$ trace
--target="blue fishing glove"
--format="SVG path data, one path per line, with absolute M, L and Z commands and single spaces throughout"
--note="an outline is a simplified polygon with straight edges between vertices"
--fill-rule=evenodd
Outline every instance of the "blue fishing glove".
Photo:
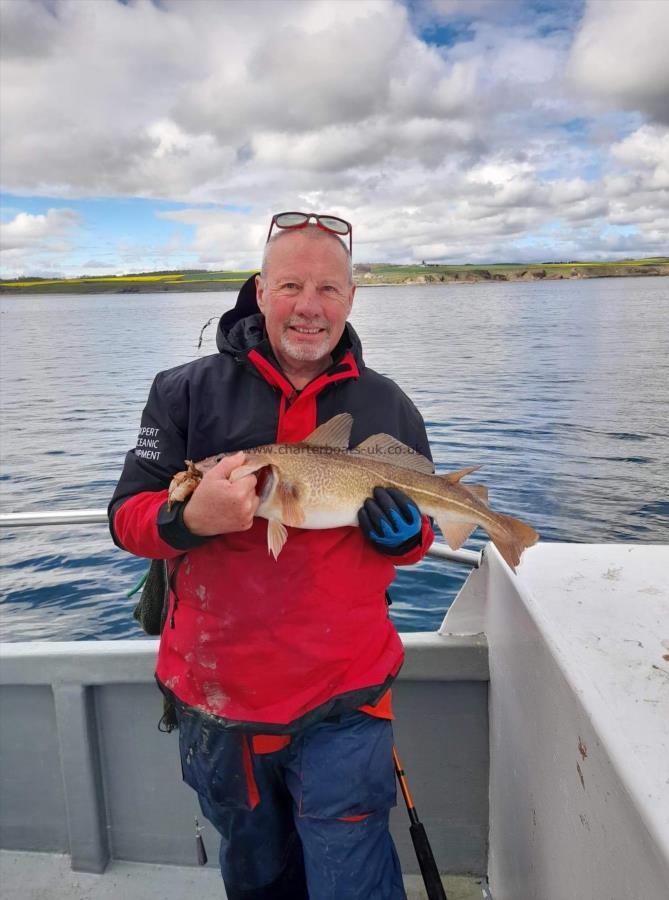
M 422 528 L 421 513 L 411 499 L 401 491 L 394 488 L 384 488 L 378 487 L 373 490 L 374 499 L 368 498 L 358 513 L 358 520 L 362 532 L 377 550 L 391 556 L 400 556 L 420 545 Z

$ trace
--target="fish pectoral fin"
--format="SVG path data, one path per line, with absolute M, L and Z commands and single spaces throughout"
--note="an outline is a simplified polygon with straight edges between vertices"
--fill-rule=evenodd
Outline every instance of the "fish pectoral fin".
M 437 515 L 436 520 L 438 525 L 443 534 L 446 541 L 451 549 L 458 550 L 477 527 L 477 523 L 466 522 L 464 523 L 440 519 Z
M 270 465 L 269 460 L 255 460 L 257 461 L 248 462 L 238 467 L 231 472 L 229 476 L 229 481 L 234 483 L 235 482 L 250 474 L 254 474 L 266 466 Z
M 462 484 L 461 487 L 468 491 L 476 497 L 486 503 L 488 502 L 488 489 L 486 486 L 479 484 Z
M 464 477 L 480 469 L 480 465 L 464 468 L 455 472 L 449 473 L 445 473 L 440 475 L 443 479 L 452 484 L 459 482 Z M 467 487 L 471 487 L 469 484 Z
M 342 413 L 333 417 L 315 429 L 302 443 L 308 444 L 313 446 L 334 448 L 344 450 L 349 450 L 350 435 L 353 423 L 353 418 L 350 413 Z
M 279 519 L 268 519 L 268 526 L 267 540 L 268 544 L 268 551 L 277 559 L 287 539 L 288 535 L 287 530 Z
M 351 451 L 371 459 L 375 456 L 384 462 L 403 468 L 412 470 L 426 474 L 433 474 L 434 470 L 432 462 L 421 454 L 389 435 L 381 433 L 368 437 Z

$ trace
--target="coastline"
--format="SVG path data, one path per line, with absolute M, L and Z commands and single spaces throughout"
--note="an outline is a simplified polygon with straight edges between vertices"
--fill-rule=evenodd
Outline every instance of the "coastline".
M 362 286 L 441 284 L 445 283 L 468 284 L 499 282 L 529 282 L 559 280 L 580 280 L 598 278 L 669 276 L 669 262 L 660 264 L 629 266 L 592 265 L 568 266 L 557 265 L 508 267 L 504 266 L 478 267 L 470 271 L 442 272 L 426 272 L 416 275 L 403 277 L 399 272 L 397 276 L 381 277 L 372 274 L 356 275 L 355 283 Z
M 385 286 L 390 285 L 411 286 L 448 283 L 467 284 L 498 282 L 534 282 L 542 280 L 580 280 L 593 278 L 669 276 L 669 257 L 611 262 L 589 262 L 471 265 L 462 266 L 433 264 L 412 265 L 360 264 L 354 265 L 354 282 L 360 286 Z M 32 294 L 127 294 L 173 292 L 237 291 L 254 271 L 220 272 L 197 271 L 183 272 L 143 273 L 135 275 L 107 276 L 95 276 L 65 279 L 26 278 L 0 281 L 0 294 L 6 296 Z

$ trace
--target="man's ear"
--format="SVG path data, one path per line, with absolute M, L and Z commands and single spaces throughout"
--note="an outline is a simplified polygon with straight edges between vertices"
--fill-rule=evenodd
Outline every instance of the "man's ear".
M 256 291 L 256 299 L 258 307 L 263 314 L 265 310 L 265 285 L 263 280 L 260 275 L 256 275 L 255 279 Z

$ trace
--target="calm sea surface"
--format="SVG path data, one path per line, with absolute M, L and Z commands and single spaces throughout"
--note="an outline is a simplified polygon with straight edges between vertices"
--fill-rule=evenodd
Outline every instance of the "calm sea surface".
M 351 320 L 362 338 L 367 364 L 394 378 L 423 412 L 438 468 L 451 470 L 482 463 L 479 480 L 489 486 L 492 506 L 528 520 L 547 541 L 659 543 L 669 541 L 669 278 L 630 278 L 582 281 L 359 288 Z M 106 507 L 128 448 L 134 445 L 140 417 L 154 373 L 216 350 L 212 326 L 199 353 L 196 349 L 200 326 L 235 303 L 235 293 L 176 294 L 0 297 L 2 401 L 2 504 L 5 512 Z M 6 530 L 0 534 L 2 603 L 0 622 L 2 640 L 139 638 L 128 594 L 147 564 L 114 548 L 105 525 Z M 393 589 L 392 617 L 401 631 L 436 629 L 468 571 L 454 564 L 428 561 L 399 573 Z M 473 538 L 466 546 L 479 548 L 482 540 Z

